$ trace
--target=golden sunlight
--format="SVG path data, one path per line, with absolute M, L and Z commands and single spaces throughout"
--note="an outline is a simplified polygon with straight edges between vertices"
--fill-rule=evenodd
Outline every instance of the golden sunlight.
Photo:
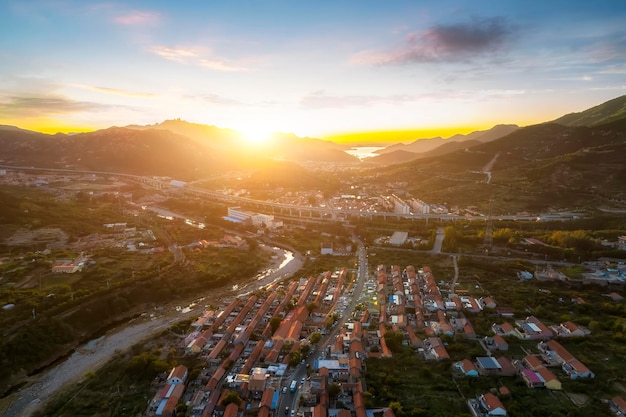
M 241 132 L 244 138 L 249 144 L 254 145 L 261 145 L 268 142 L 272 134 L 272 130 L 267 126 L 260 124 L 255 124 L 249 123 L 245 126 L 241 127 L 237 130 Z
M 440 136 L 445 138 L 450 137 L 456 134 L 467 134 L 480 129 L 476 127 L 448 127 L 436 128 L 396 130 L 375 131 L 367 132 L 357 132 L 341 133 L 324 136 L 323 139 L 330 140 L 336 142 L 349 144 L 360 143 L 364 144 L 373 143 L 383 144 L 397 142 L 409 143 L 418 139 L 429 138 Z
M 90 126 L 68 123 L 64 121 L 50 118 L 17 118 L 19 119 L 6 120 L 0 119 L 0 124 L 7 124 L 16 126 L 23 129 L 36 131 L 42 133 L 48 134 L 65 133 L 65 134 L 72 133 L 78 133 L 94 131 L 103 127 Z

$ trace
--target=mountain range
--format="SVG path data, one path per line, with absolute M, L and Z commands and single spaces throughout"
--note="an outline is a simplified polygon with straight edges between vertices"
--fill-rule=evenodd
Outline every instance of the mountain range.
M 197 180 L 229 172 L 245 172 L 250 185 L 296 188 L 329 188 L 329 177 L 320 169 L 327 163 L 348 163 L 367 169 L 375 164 L 375 180 L 381 183 L 402 180 L 409 184 L 408 191 L 430 201 L 452 201 L 467 205 L 482 205 L 491 200 L 520 202 L 504 205 L 512 210 L 541 207 L 586 206 L 592 200 L 609 206 L 625 199 L 626 174 L 622 160 L 626 145 L 626 96 L 622 96 L 579 113 L 567 114 L 553 121 L 531 126 L 498 125 L 488 130 L 450 137 L 420 139 L 408 144 L 395 144 L 379 151 L 379 155 L 363 163 L 345 152 L 349 146 L 318 139 L 299 137 L 293 134 L 277 133 L 261 146 L 252 146 L 233 130 L 175 120 L 144 126 L 113 127 L 88 133 L 47 135 L 10 126 L 0 126 L 0 165 L 57 168 L 168 176 L 184 181 Z M 306 162 L 314 162 L 319 172 L 304 168 Z
M 404 162 L 419 158 L 442 155 L 458 149 L 464 149 L 478 144 L 487 142 L 498 139 L 520 128 L 516 125 L 497 125 L 490 129 L 485 131 L 476 131 L 466 135 L 458 134 L 446 139 L 441 137 L 418 139 L 408 144 L 395 144 L 385 148 L 376 152 L 379 156 L 371 158 L 366 162 L 386 165 Z
M 535 211 L 574 209 L 626 209 L 626 165 L 622 162 L 626 151 L 626 95 L 582 112 L 564 116 L 551 122 L 519 128 L 501 138 L 444 154 L 417 159 L 406 163 L 376 168 L 369 177 L 382 184 L 396 182 L 400 177 L 407 185 L 404 190 L 426 201 L 443 203 L 450 202 L 462 206 L 477 206 L 485 212 L 490 211 L 501 213 L 523 211 Z M 579 125 L 586 120 L 590 126 Z M 598 123 L 600 118 L 609 122 Z

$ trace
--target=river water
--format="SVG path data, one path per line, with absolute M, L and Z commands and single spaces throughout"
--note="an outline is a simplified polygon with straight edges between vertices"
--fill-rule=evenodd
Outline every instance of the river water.
M 375 152 L 379 150 L 384 149 L 384 147 L 367 146 L 365 147 L 355 147 L 350 149 L 345 152 L 362 160 L 372 157 L 379 156 Z

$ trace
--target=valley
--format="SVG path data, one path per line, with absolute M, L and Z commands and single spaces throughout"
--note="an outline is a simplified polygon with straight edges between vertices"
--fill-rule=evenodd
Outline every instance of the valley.
M 607 122 L 586 126 L 551 123 L 457 137 L 454 141 L 438 140 L 411 160 L 403 148 L 402 162 L 361 160 L 346 154 L 347 147 L 308 138 L 280 137 L 264 152 L 234 151 L 226 145 L 238 140 L 233 132 L 173 120 L 160 125 L 157 134 L 152 126 L 107 129 L 91 133 L 55 137 L 0 127 L 0 237 L 1 356 L 3 369 L 1 410 L 7 416 L 156 415 L 353 415 L 442 416 L 489 415 L 489 403 L 516 416 L 536 415 L 549 408 L 551 415 L 611 415 L 614 400 L 623 396 L 623 292 L 626 252 L 621 154 L 626 138 L 624 119 L 607 116 Z M 187 377 L 172 380 L 169 370 L 186 368 Z

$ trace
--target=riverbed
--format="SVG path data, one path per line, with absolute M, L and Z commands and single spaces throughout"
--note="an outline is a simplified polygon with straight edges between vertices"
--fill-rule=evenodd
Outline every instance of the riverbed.
M 77 348 L 67 359 L 31 378 L 32 382 L 11 396 L 11 402 L 6 410 L 1 410 L 4 417 L 28 417 L 42 405 L 42 400 L 46 400 L 68 385 L 79 381 L 89 373 L 104 365 L 117 351 L 125 351 L 148 337 L 168 328 L 175 323 L 185 318 L 201 314 L 204 306 L 197 303 L 191 303 L 186 307 L 174 306 L 165 311 L 160 311 L 159 315 L 147 314 L 138 319 L 131 320 L 128 324 L 109 331 L 104 335 Z M 229 295 L 244 295 L 291 276 L 302 267 L 302 259 L 300 255 L 275 247 L 269 248 L 276 256 L 271 266 L 233 293 L 232 288 Z M 214 293 L 202 299 L 207 302 L 219 300 L 224 294 L 217 295 Z

